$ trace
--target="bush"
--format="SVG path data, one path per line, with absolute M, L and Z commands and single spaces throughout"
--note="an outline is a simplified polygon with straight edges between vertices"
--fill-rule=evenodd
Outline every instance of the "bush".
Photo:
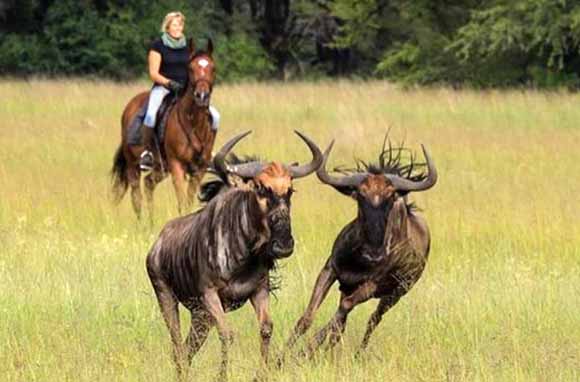
M 218 70 L 218 79 L 226 81 L 237 81 L 245 79 L 262 79 L 266 77 L 271 76 L 275 69 L 274 65 L 258 42 L 245 35 L 237 35 L 229 37 L 222 37 L 217 39 L 215 57 Z
M 29 35 L 25 36 L 16 34 L 7 34 L 0 43 L 0 50 L 2 53 L 0 56 L 0 74 L 23 75 L 38 74 L 36 73 L 47 74 L 52 74 L 56 71 L 53 65 L 57 58 L 57 51 L 43 38 L 36 35 Z

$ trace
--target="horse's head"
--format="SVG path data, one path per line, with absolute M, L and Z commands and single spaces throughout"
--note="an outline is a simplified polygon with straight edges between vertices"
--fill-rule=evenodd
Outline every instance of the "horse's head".
M 208 39 L 207 48 L 203 51 L 195 51 L 195 45 L 192 38 L 190 38 L 188 44 L 190 54 L 189 71 L 189 85 L 187 91 L 191 91 L 196 105 L 200 107 L 208 107 L 210 102 L 211 95 L 215 78 L 215 64 L 212 56 L 213 50 L 213 43 L 211 39 Z

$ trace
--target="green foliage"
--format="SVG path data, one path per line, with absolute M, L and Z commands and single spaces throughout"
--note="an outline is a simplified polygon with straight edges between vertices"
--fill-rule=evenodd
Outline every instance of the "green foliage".
M 25 75 L 40 72 L 48 73 L 51 69 L 48 65 L 47 58 L 54 56 L 52 51 L 48 48 L 38 36 L 32 36 L 28 37 L 15 34 L 9 34 L 4 36 L 0 44 L 0 50 L 2 53 L 0 56 L 0 74 L 6 74 Z
M 275 69 L 273 64 L 262 47 L 253 39 L 245 35 L 242 34 L 229 37 L 224 36 L 217 40 L 215 57 L 218 64 L 218 79 L 226 81 L 237 81 L 245 79 L 259 79 L 268 77 Z
M 473 12 L 470 22 L 458 30 L 455 40 L 449 48 L 457 53 L 463 63 L 472 62 L 480 62 L 499 56 L 523 57 L 523 66 L 527 74 L 525 80 L 538 86 L 563 85 L 580 85 L 576 80 L 579 60 L 580 38 L 580 5 L 575 2 L 546 0 L 520 0 L 516 1 L 497 1 L 490 7 Z
M 158 36 L 161 20 L 167 12 L 181 10 L 187 17 L 186 35 L 195 37 L 199 46 L 204 46 L 207 38 L 212 37 L 216 43 L 221 79 L 227 81 L 269 78 L 318 78 L 322 75 L 361 77 L 382 77 L 407 85 L 426 85 L 435 84 L 482 87 L 523 86 L 580 88 L 580 3 L 564 0 L 324 0 L 317 1 L 297 0 L 283 2 L 250 1 L 164 0 L 153 2 L 146 0 L 5 0 L 0 2 L 0 74 L 93 75 L 126 79 L 145 76 L 147 49 L 152 40 Z

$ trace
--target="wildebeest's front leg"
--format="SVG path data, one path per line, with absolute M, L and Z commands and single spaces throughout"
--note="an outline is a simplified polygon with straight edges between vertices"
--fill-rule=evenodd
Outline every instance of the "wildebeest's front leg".
M 341 296 L 339 307 L 334 316 L 327 325 L 320 330 L 314 338 L 310 348 L 311 354 L 317 350 L 324 342 L 329 333 L 331 336 L 329 342 L 329 349 L 333 348 L 340 340 L 345 328 L 347 318 L 349 314 L 355 306 L 368 300 L 373 296 L 377 288 L 375 282 L 369 281 L 358 287 L 352 294 L 347 296 L 343 294 Z
M 273 323 L 270 316 L 269 309 L 269 289 L 267 285 L 259 288 L 257 292 L 251 297 L 251 302 L 257 315 L 257 318 L 260 326 L 261 346 L 261 352 L 264 363 L 268 365 L 269 355 L 269 347 L 273 329 Z
M 306 310 L 295 326 L 292 334 L 286 344 L 286 349 L 289 350 L 294 346 L 296 342 L 311 326 L 316 312 L 326 297 L 331 287 L 336 280 L 336 275 L 331 266 L 327 263 L 320 273 L 316 281 L 314 289 L 308 306 Z
M 225 312 L 216 289 L 209 289 L 204 292 L 203 298 L 204 304 L 207 310 L 212 317 L 216 324 L 222 346 L 222 360 L 220 370 L 220 381 L 225 381 L 227 378 L 228 352 L 230 344 L 233 340 L 233 335 L 227 324 L 225 317 Z
M 185 346 L 187 353 L 188 364 L 190 364 L 193 358 L 206 341 L 210 330 L 213 325 L 212 318 L 210 314 L 206 310 L 201 307 L 196 308 L 191 310 L 191 329 L 185 342 Z
M 153 276 L 151 279 L 158 301 L 163 317 L 169 330 L 173 346 L 173 351 L 174 361 L 176 365 L 178 375 L 181 379 L 184 370 L 183 359 L 182 341 L 181 337 L 178 307 L 178 302 L 169 286 L 162 280 Z

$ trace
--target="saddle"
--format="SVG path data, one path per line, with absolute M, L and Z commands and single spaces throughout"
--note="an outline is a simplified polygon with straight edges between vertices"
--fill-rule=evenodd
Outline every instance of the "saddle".
M 157 113 L 156 124 L 154 128 L 156 138 L 158 142 L 164 142 L 165 129 L 168 116 L 171 109 L 177 101 L 178 97 L 173 93 L 169 93 L 163 100 Z M 129 145 L 140 145 L 142 141 L 142 137 L 141 128 L 147 111 L 148 99 L 139 110 L 134 117 L 129 126 L 127 139 Z

